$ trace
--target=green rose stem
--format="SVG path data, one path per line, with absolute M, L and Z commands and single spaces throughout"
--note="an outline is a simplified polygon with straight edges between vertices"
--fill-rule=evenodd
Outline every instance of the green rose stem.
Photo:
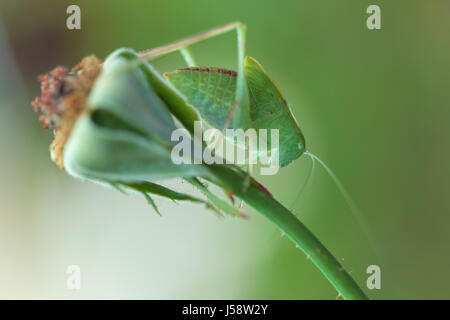
M 231 189 L 234 194 L 243 200 L 256 210 L 262 214 L 276 225 L 288 236 L 290 240 L 296 244 L 318 268 L 344 299 L 351 299 L 364 300 L 368 298 L 350 275 L 337 260 L 306 226 L 285 207 L 258 186 L 256 182 L 252 183 L 246 191 L 238 181 L 243 181 L 242 173 L 235 171 L 230 167 L 217 165 L 209 167 L 219 179 L 224 183 L 224 187 Z

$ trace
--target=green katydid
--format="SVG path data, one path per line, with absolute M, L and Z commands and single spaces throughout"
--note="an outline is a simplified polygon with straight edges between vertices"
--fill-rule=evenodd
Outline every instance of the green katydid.
M 260 64 L 254 59 L 250 57 L 245 57 L 245 26 L 240 23 L 232 23 L 169 45 L 141 52 L 140 56 L 144 59 L 152 60 L 177 50 L 181 52 L 189 67 L 164 74 L 169 82 L 186 97 L 188 103 L 194 107 L 205 125 L 223 130 L 229 127 L 246 129 L 250 128 L 259 129 L 279 129 L 279 142 L 280 146 L 279 163 L 283 167 L 300 156 L 305 150 L 305 140 L 300 128 L 280 90 L 276 85 L 267 75 Z M 196 66 L 189 50 L 189 46 L 203 40 L 211 38 L 236 29 L 238 37 L 238 72 L 216 68 L 200 68 Z
M 278 88 L 254 59 L 245 57 L 245 25 L 235 22 L 168 45 L 138 53 L 131 49 L 122 48 L 115 51 L 102 63 L 95 57 L 87 57 L 71 71 L 66 68 L 58 67 L 42 78 L 42 97 L 38 97 L 33 103 L 34 108 L 43 112 L 41 119 L 44 125 L 54 127 L 55 139 L 51 148 L 53 159 L 72 176 L 110 185 L 120 190 L 127 189 L 143 193 L 151 205 L 157 208 L 150 195 L 160 196 L 175 200 L 206 203 L 208 207 L 237 216 L 243 216 L 239 209 L 213 194 L 200 178 L 220 187 L 228 194 L 237 196 L 277 225 L 311 260 L 322 272 L 345 299 L 366 299 L 364 293 L 340 264 L 314 235 L 287 209 L 272 197 L 270 193 L 246 172 L 234 165 L 175 165 L 171 159 L 171 150 L 174 144 L 170 137 L 176 127 L 172 115 L 187 129 L 193 133 L 195 121 L 203 121 L 206 125 L 220 129 L 253 127 L 280 130 L 280 165 L 286 165 L 305 152 L 305 141 L 297 123 Z M 189 45 L 236 29 L 238 37 L 238 64 L 237 73 L 221 69 L 197 68 L 189 49 Z M 174 51 L 180 51 L 190 67 L 170 73 L 164 77 L 148 62 Z M 157 179 L 181 177 L 201 190 L 210 202 L 171 190 L 155 183 Z M 224 89 L 224 82 L 231 90 Z M 209 95 L 210 90 L 216 94 Z

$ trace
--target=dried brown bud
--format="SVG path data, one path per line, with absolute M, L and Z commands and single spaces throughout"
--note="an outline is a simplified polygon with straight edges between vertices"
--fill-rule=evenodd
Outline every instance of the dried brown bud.
M 69 137 L 73 127 L 78 117 L 86 108 L 87 97 L 92 87 L 94 82 L 102 68 L 102 62 L 96 57 L 92 55 L 85 58 L 76 66 L 70 71 L 65 67 L 59 66 L 48 73 L 40 76 L 38 79 L 41 83 L 41 97 L 36 97 L 31 106 L 36 110 L 42 112 L 42 114 L 39 119 L 44 128 L 54 128 L 55 138 L 51 146 L 51 153 L 53 161 L 63 168 L 62 154 L 65 144 Z

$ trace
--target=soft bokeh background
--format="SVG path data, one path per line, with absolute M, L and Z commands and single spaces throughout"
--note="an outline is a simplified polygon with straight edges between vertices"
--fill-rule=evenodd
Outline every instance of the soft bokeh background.
M 51 131 L 43 131 L 28 103 L 40 92 L 35 77 L 59 64 L 74 66 L 83 56 L 93 53 L 102 58 L 118 47 L 127 46 L 140 50 L 164 44 L 237 19 L 248 25 L 247 53 L 258 59 L 282 89 L 305 133 L 309 150 L 325 160 L 342 180 L 361 209 L 361 216 L 375 237 L 375 250 L 371 250 L 366 236 L 328 176 L 317 167 L 312 183 L 299 201 L 293 203 L 310 167 L 310 160 L 304 156 L 275 176 L 260 178 L 282 202 L 299 214 L 302 220 L 352 272 L 358 283 L 365 287 L 367 265 L 381 265 L 383 289 L 365 292 L 373 299 L 450 298 L 450 196 L 449 144 L 450 96 L 450 1 L 396 0 L 244 1 L 240 0 L 142 1 L 18 1 L 0 0 L 0 298 L 83 298 L 224 299 L 239 298 L 272 299 L 334 299 L 337 293 L 310 262 L 274 226 L 253 211 L 251 220 L 219 219 L 202 207 L 158 201 L 163 217 L 157 216 L 144 200 L 73 179 L 50 162 L 48 150 L 52 137 Z M 231 34 L 197 46 L 193 49 L 198 61 L 205 66 L 235 67 L 236 41 Z M 68 31 L 65 25 L 67 5 L 79 4 L 82 12 L 82 31 Z M 366 27 L 366 7 L 376 3 L 382 8 L 382 30 L 370 32 Z M 78 292 L 66 289 L 66 267 L 73 264 L 80 265 L 82 274 L 82 288 Z M 184 65 L 178 55 L 158 62 L 158 67 L 167 71 Z M 178 190 L 196 192 L 178 181 L 171 181 Z

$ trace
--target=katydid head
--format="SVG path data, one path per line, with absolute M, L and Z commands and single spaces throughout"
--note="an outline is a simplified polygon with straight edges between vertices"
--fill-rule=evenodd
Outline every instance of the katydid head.
M 256 128 L 262 128 L 279 130 L 280 139 L 279 143 L 280 147 L 280 166 L 288 165 L 292 161 L 301 156 L 306 150 L 305 139 L 298 122 L 292 112 L 292 111 L 278 86 L 275 83 L 267 74 L 260 63 L 251 57 L 247 56 L 244 61 L 244 70 L 249 89 L 251 105 L 251 116 Z

